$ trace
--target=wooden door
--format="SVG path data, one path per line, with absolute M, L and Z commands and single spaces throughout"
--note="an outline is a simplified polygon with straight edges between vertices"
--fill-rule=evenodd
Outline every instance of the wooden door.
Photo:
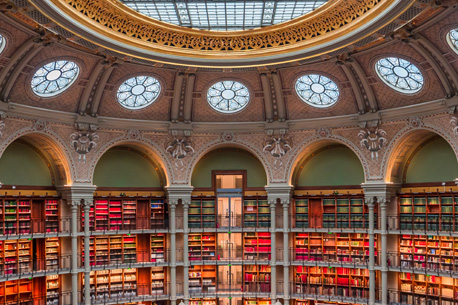
M 312 198 L 310 199 L 309 200 L 309 227 L 312 228 L 322 228 L 323 220 L 322 206 L 321 199 L 318 199 Z
M 137 229 L 150 229 L 150 215 L 151 213 L 150 208 L 150 204 L 149 200 L 138 200 L 137 203 L 137 214 L 136 225 Z

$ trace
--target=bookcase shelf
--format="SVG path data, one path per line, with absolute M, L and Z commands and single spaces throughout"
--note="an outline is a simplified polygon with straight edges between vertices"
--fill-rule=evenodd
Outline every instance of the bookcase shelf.
M 352 233 L 336 233 L 332 234 L 322 233 L 296 233 L 294 244 L 295 247 L 293 260 L 306 261 L 325 261 L 340 262 L 356 264 L 364 264 L 368 263 L 369 257 L 369 249 L 370 247 L 368 234 Z M 377 236 L 375 236 L 374 246 L 377 250 Z
M 166 215 L 166 207 L 163 199 L 152 199 L 150 203 L 151 209 L 151 228 L 154 229 L 164 229 L 168 227 L 166 224 L 167 224 L 167 219 L 168 215 Z
M 271 267 L 268 265 L 243 265 L 244 289 L 245 292 L 254 292 L 269 293 L 271 290 Z
M 152 278 L 152 293 L 153 295 L 158 294 L 164 294 L 166 291 L 166 282 L 167 284 L 166 277 L 166 272 L 165 267 L 152 267 L 151 269 L 152 275 L 151 280 Z
M 215 233 L 189 233 L 188 237 L 189 257 L 189 261 L 216 260 L 216 237 Z
M 19 240 L 10 240 L 0 241 L 0 268 L 2 272 L 2 275 L 11 275 L 24 273 L 28 273 L 32 271 L 32 254 L 33 256 L 32 247 L 32 240 L 21 239 Z
M 59 305 L 60 284 L 60 279 L 59 275 L 55 274 L 57 275 L 50 275 L 46 276 L 46 305 Z
M 442 194 L 423 195 L 419 194 L 401 194 L 399 204 L 400 226 L 401 230 L 453 231 L 458 230 L 458 207 L 456 203 L 456 194 L 452 193 Z
M 191 304 L 189 305 L 217 305 L 217 301 L 216 299 L 208 298 L 196 298 L 194 299 L 190 299 L 189 303 Z
M 212 265 L 192 265 L 189 269 L 189 293 L 216 293 L 216 266 Z
M 217 228 L 216 217 L 216 202 L 215 198 L 201 197 L 193 197 L 190 204 L 188 214 L 188 224 L 189 228 Z
M 295 199 L 294 202 L 295 222 L 295 227 L 298 228 L 307 228 L 309 227 L 308 218 L 308 200 L 309 199 L 306 198 L 302 199 Z
M 263 196 L 258 198 L 244 198 L 243 203 L 243 226 L 246 228 L 270 228 L 270 221 L 271 217 L 270 212 L 270 207 L 268 201 Z
M 133 269 L 117 269 L 111 270 L 91 271 L 90 276 L 91 298 L 98 299 L 118 297 L 122 297 L 137 296 L 137 271 L 134 267 Z M 83 277 L 83 286 L 85 285 Z
M 244 232 L 243 235 L 243 251 L 245 260 L 269 260 L 271 256 L 271 236 L 269 232 Z
M 21 280 L 0 282 L 0 304 L 12 304 L 31 305 L 33 304 L 32 287 L 32 280 L 28 279 L 23 279 Z
M 28 234 L 32 234 L 31 200 L 11 199 L 2 199 L 0 202 L 1 207 L 0 210 L 0 233 L 7 235 Z
M 294 269 L 294 277 L 295 293 L 302 294 L 309 294 L 332 295 L 345 296 L 363 298 L 369 298 L 369 269 L 361 269 L 317 267 L 296 266 Z
M 106 236 L 92 236 L 90 239 L 90 262 L 91 266 L 100 266 L 114 264 L 122 264 L 135 263 L 137 254 L 136 249 L 136 235 L 108 235 Z M 82 257 L 84 262 L 84 242 L 82 242 Z
M 161 263 L 165 262 L 166 256 L 165 258 L 166 243 L 165 234 L 161 233 L 156 233 L 158 234 L 151 234 L 151 262 L 160 263 Z
M 58 199 L 47 199 L 45 202 L 45 206 L 46 226 L 46 232 L 49 233 L 55 233 L 59 231 L 59 208 Z
M 264 299 L 256 298 L 258 299 L 250 298 L 244 298 L 243 300 L 243 304 L 246 305 L 271 305 L 271 300 L 269 299 Z
M 45 240 L 45 244 L 46 252 L 45 250 L 46 260 L 46 270 L 54 270 L 59 269 L 59 265 L 60 247 L 59 239 L 58 237 L 55 237 L 51 238 L 46 238 Z
M 405 273 L 399 273 L 399 284 L 401 292 L 401 302 L 417 305 L 425 304 L 432 305 L 450 305 L 455 304 L 455 299 L 458 298 L 458 279 L 429 275 Z

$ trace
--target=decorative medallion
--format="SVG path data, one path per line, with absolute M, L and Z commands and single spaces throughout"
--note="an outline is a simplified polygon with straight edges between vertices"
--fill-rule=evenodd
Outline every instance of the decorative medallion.
M 3 130 L 5 129 L 6 125 L 4 121 L 5 120 L 0 120 L 0 138 L 2 138 L 3 134 Z
M 166 151 L 170 153 L 172 157 L 176 160 L 175 165 L 177 168 L 184 165 L 183 164 L 182 159 L 186 157 L 189 153 L 190 154 L 194 153 L 194 149 L 193 149 L 191 140 L 188 138 L 175 138 L 170 142 L 166 148 Z
M 86 156 L 92 149 L 96 147 L 96 144 L 99 138 L 95 132 L 87 131 L 80 131 L 72 134 L 71 137 L 72 141 L 71 142 L 71 146 L 79 156 L 79 162 L 86 163 Z
M 286 137 L 282 136 L 278 137 L 272 137 L 265 140 L 264 143 L 263 151 L 266 153 L 270 153 L 276 159 L 273 165 L 277 165 L 281 166 L 282 164 L 281 158 L 286 155 L 287 152 L 292 149 L 292 143 L 290 139 Z
M 33 129 L 37 131 L 41 131 L 45 130 L 47 126 L 47 122 L 42 120 L 36 120 L 34 124 Z
M 322 138 L 326 138 L 330 136 L 331 133 L 329 129 L 327 128 L 321 128 L 317 130 L 317 135 Z
M 387 141 L 385 137 L 387 133 L 382 129 L 378 127 L 372 127 L 370 128 L 366 128 L 359 131 L 358 135 L 360 139 L 360 145 L 368 150 L 371 154 L 372 160 L 378 160 L 378 153 L 383 147 Z
M 456 116 L 452 116 L 450 122 L 450 123 L 452 126 L 453 134 L 456 136 L 458 136 L 458 117 Z

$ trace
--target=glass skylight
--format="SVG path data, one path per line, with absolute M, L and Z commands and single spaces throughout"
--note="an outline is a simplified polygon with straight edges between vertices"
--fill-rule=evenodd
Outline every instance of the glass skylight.
M 5 48 L 6 44 L 6 40 L 4 36 L 2 35 L 0 35 L 0 53 L 2 53 Z
M 34 75 L 31 82 L 31 87 L 35 94 L 42 97 L 50 97 L 58 94 L 69 88 L 77 78 L 79 74 L 79 68 L 77 64 L 73 62 L 64 60 L 51 62 L 38 69 Z
M 207 99 L 211 107 L 216 110 L 220 112 L 227 113 L 233 113 L 245 108 L 248 103 L 250 98 L 249 91 L 246 86 L 238 82 L 234 81 L 222 81 L 213 85 L 208 91 L 207 95 Z
M 449 44 L 456 53 L 458 53 L 458 29 L 452 29 L 447 35 L 447 40 Z
M 126 5 L 135 10 L 152 18 L 177 25 L 199 29 L 222 31 L 241 30 L 252 29 L 275 24 L 290 20 L 310 12 L 327 2 L 328 0 L 301 0 L 296 1 L 274 0 L 269 1 L 263 0 L 195 0 L 191 1 L 185 0 L 120 0 Z
M 421 90 L 423 86 L 424 82 L 423 76 L 419 69 L 415 65 L 408 61 L 400 58 L 394 57 L 388 57 L 379 60 L 376 64 L 376 71 L 379 76 L 387 85 L 396 90 L 403 93 L 415 93 Z
M 161 90 L 161 86 L 158 80 L 152 77 L 146 76 L 136 76 L 125 81 L 119 88 L 117 94 L 117 98 L 119 103 L 125 108 L 134 110 L 139 109 L 146 107 L 151 104 L 156 100 L 159 95 Z
M 339 97 L 339 90 L 336 84 L 332 80 L 325 76 L 316 74 L 310 74 L 300 77 L 296 82 L 295 89 L 300 98 L 305 102 L 310 105 L 319 108 L 324 108 L 329 107 L 335 104 Z

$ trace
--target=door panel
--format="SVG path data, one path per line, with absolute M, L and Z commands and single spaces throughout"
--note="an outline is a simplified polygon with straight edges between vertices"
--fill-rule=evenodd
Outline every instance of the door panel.
M 323 223 L 323 219 L 322 206 L 321 199 L 309 199 L 309 223 L 311 228 L 322 228 Z

